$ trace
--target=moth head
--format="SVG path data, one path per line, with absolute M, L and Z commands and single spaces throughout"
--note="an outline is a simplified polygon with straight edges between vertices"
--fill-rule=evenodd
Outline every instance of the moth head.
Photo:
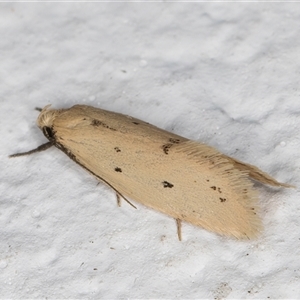
M 52 105 L 46 105 L 41 111 L 38 117 L 37 122 L 38 127 L 42 130 L 44 134 L 50 141 L 54 140 L 53 123 L 56 117 L 61 114 L 62 111 L 65 111 L 63 110 L 53 110 L 48 108 Z
M 49 109 L 49 108 L 51 105 L 52 104 L 45 106 L 40 113 L 37 120 L 37 124 L 40 129 L 43 130 L 44 127 L 50 127 L 50 129 L 53 125 L 53 122 L 56 117 L 61 113 L 61 110 L 57 110 Z

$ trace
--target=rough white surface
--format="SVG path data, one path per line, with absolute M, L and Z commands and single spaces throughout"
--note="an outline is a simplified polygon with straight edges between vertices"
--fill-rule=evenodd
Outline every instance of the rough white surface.
M 191 298 L 229 299 L 238 298 L 257 299 L 300 298 L 300 203 L 298 189 L 273 189 L 257 184 L 260 193 L 263 219 L 265 229 L 257 240 L 244 242 L 225 238 L 187 224 L 183 224 L 183 242 L 177 242 L 175 220 L 139 205 L 136 211 L 125 203 L 118 209 L 113 191 L 98 182 L 57 149 L 52 149 L 31 156 L 8 159 L 9 154 L 32 149 L 47 141 L 34 123 L 38 113 L 33 109 L 50 103 L 56 108 L 69 107 L 77 103 L 83 103 L 131 115 L 183 136 L 208 143 L 227 154 L 258 166 L 279 180 L 300 186 L 299 153 L 300 103 L 299 99 L 300 7 L 298 3 L 0 3 L 1 106 L 0 233 L 0 294 L 2 299 L 60 299 Z

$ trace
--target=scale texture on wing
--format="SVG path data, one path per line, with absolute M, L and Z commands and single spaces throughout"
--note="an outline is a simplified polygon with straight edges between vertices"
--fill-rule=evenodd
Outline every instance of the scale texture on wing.
M 140 120 L 123 115 L 83 105 L 78 105 L 63 111 L 53 120 L 53 128 L 57 143 L 72 154 L 72 158 L 99 178 L 103 179 L 123 195 L 154 209 L 162 212 L 176 219 L 182 220 L 218 233 L 243 238 L 250 238 L 256 235 L 261 227 L 261 221 L 257 214 L 257 194 L 253 189 L 252 184 L 248 177 L 252 171 L 243 164 L 224 155 L 213 148 L 187 139 L 158 128 Z

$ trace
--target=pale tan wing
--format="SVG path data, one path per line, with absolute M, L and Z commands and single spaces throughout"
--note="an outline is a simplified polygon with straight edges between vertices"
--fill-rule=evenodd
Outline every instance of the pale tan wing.
M 54 121 L 53 127 L 56 132 L 57 142 L 71 151 L 77 161 L 90 171 L 106 181 L 122 194 L 147 206 L 158 210 L 176 219 L 180 219 L 205 228 L 212 231 L 241 238 L 249 238 L 255 236 L 261 227 L 261 222 L 256 213 L 257 196 L 252 187 L 252 183 L 247 178 L 247 173 L 236 169 L 232 163 L 216 150 L 208 146 L 191 141 L 163 130 L 139 120 L 122 115 L 98 109 L 81 106 L 75 106 L 59 115 Z
M 262 228 L 261 220 L 258 215 L 258 194 L 253 188 L 253 184 L 248 178 L 247 173 L 239 170 L 234 167 L 229 160 L 225 159 L 220 152 L 209 146 L 191 141 L 186 141 L 173 148 L 176 154 L 181 154 L 187 168 L 190 172 L 187 176 L 186 184 L 190 183 L 194 180 L 191 195 L 193 196 L 189 201 L 190 208 L 188 209 L 191 213 L 185 220 L 193 224 L 198 225 L 210 230 L 227 235 L 232 235 L 238 238 L 248 238 L 255 237 Z M 193 211 L 201 203 L 202 209 L 202 215 L 200 219 L 198 214 L 194 214 Z
M 249 175 L 249 176 L 255 180 L 267 185 L 283 187 L 291 188 L 295 188 L 295 186 L 289 184 L 278 182 L 277 180 L 261 170 L 257 167 L 253 165 L 245 163 L 234 158 L 224 155 L 223 156 L 227 159 L 238 169 L 242 171 L 246 171 Z

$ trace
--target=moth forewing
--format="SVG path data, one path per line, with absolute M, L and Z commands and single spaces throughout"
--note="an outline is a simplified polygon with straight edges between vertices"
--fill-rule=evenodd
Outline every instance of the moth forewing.
M 115 190 L 118 196 L 127 197 L 168 215 L 174 218 L 177 222 L 178 236 L 181 240 L 181 221 L 185 221 L 220 234 L 242 238 L 251 238 L 257 235 L 262 227 L 258 213 L 258 196 L 249 177 L 266 184 L 289 187 L 289 185 L 280 183 L 254 166 L 246 164 L 225 155 L 215 149 L 204 144 L 198 143 L 166 131 L 140 120 L 124 115 L 84 105 L 75 105 L 69 109 L 51 110 L 47 105 L 41 112 L 37 121 L 38 125 L 50 142 L 99 179 L 107 184 Z

